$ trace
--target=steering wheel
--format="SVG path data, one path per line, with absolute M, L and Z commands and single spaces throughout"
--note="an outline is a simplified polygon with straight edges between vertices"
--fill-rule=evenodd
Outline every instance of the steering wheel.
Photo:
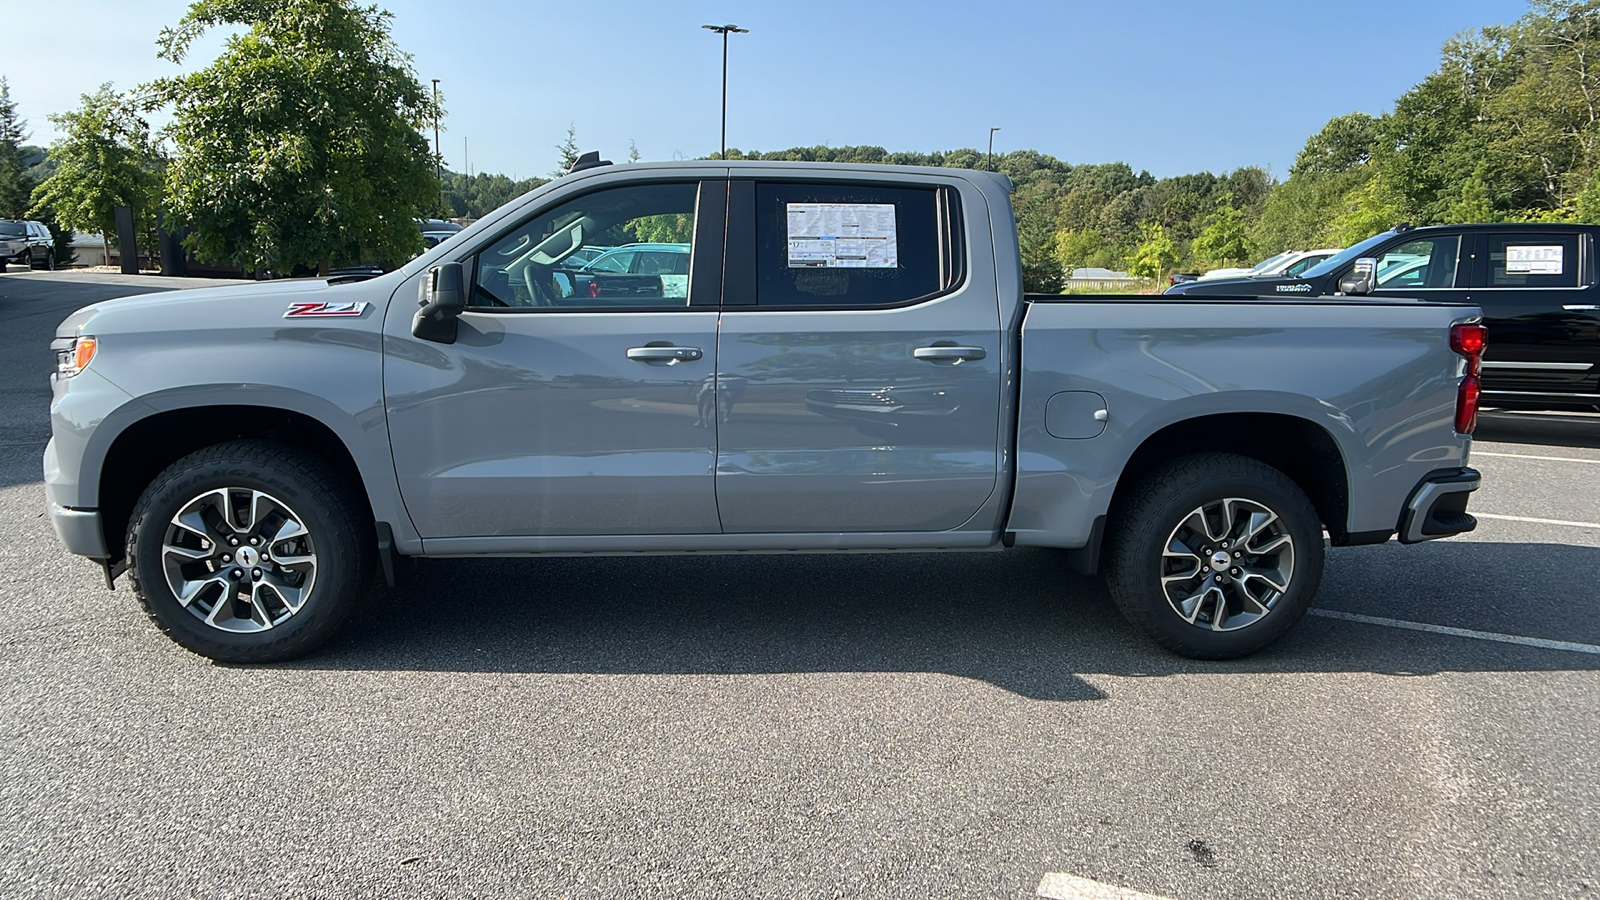
M 524 280 L 532 305 L 538 307 L 550 307 L 555 306 L 559 295 L 554 284 L 552 267 L 529 262 L 524 267 L 523 272 Z

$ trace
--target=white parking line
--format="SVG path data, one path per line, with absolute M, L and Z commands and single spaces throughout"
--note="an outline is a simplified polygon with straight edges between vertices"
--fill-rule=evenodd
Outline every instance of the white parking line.
M 1594 459 L 1563 457 L 1522 454 L 1505 453 L 1476 450 L 1471 455 L 1475 457 L 1481 456 L 1524 459 L 1546 461 L 1568 462 L 1600 465 L 1600 459 Z
M 1475 518 L 1563 526 L 1593 529 L 1600 529 L 1600 523 L 1530 517 L 1484 513 L 1475 510 L 1471 513 Z
M 1600 645 L 1587 644 L 1473 630 L 1330 610 L 1315 608 L 1309 611 L 1311 615 L 1360 623 L 1411 630 L 1546 649 L 1600 655 Z
M 1154 895 L 1067 874 L 1051 872 L 1044 875 L 1036 891 L 1036 896 L 1050 900 L 1172 900 L 1162 895 Z

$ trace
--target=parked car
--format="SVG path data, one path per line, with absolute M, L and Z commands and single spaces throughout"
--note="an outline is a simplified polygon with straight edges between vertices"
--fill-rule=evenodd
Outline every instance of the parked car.
M 682 299 L 687 297 L 690 245 L 673 243 L 632 243 L 600 250 L 585 261 L 574 265 L 573 260 L 592 248 L 582 248 L 563 260 L 552 276 L 557 294 L 563 299 L 581 295 L 590 299 L 612 298 L 626 300 L 632 298 L 657 297 L 669 300 Z
M 460 232 L 464 227 L 459 224 L 448 220 L 436 219 L 422 219 L 417 222 L 424 238 L 425 249 L 429 249 Z
M 1339 252 L 1340 248 L 1306 251 L 1285 251 L 1249 269 L 1219 269 L 1208 272 L 1194 280 L 1215 280 L 1223 278 L 1263 278 L 1285 276 L 1296 276 Z
M 1204 281 L 1247 277 L 1266 270 L 1293 255 L 1297 251 L 1285 250 L 1266 259 L 1251 267 L 1227 267 L 1210 270 L 1199 275 L 1195 280 Z
M 1395 228 L 1359 243 L 1293 278 L 1264 279 L 1248 286 L 1252 293 L 1308 297 L 1416 298 L 1434 301 L 1472 303 L 1483 308 L 1488 340 L 1483 362 L 1482 393 L 1486 404 L 1511 409 L 1600 410 L 1600 297 L 1594 253 L 1598 224 L 1497 223 Z M 1177 285 L 1165 293 L 1198 296 L 1238 294 L 1244 284 L 1223 281 Z
M 866 550 L 993 550 L 1016 545 L 1059 548 L 1079 572 L 1104 572 L 1117 606 L 1154 640 L 1180 654 L 1219 659 L 1250 653 L 1283 635 L 1312 605 L 1326 547 L 1443 538 L 1475 527 L 1465 505 L 1480 476 L 1466 465 L 1475 415 L 1480 310 L 1467 302 L 1364 301 L 1236 296 L 1172 300 L 1120 295 L 1024 295 L 1008 178 L 965 169 L 724 161 L 593 167 L 554 181 L 509 204 L 399 270 L 357 283 L 282 282 L 119 299 L 79 309 L 60 325 L 44 476 L 50 519 L 68 550 L 99 561 L 109 582 L 124 572 L 146 611 L 180 645 L 219 660 L 254 663 L 307 653 L 336 631 L 377 569 L 393 582 L 396 557 Z M 607 294 L 608 279 L 653 277 L 600 271 L 600 296 L 557 293 L 552 276 L 579 247 L 669 216 L 690 221 L 694 240 L 665 253 L 688 267 L 686 295 Z
M 54 243 L 47 226 L 37 221 L 0 219 L 0 268 L 9 263 L 24 265 L 31 269 L 37 266 L 47 269 L 53 269 Z

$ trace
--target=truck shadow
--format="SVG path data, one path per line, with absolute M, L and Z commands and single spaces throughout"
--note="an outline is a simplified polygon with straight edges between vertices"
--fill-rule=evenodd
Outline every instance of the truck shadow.
M 586 674 L 770 674 L 826 672 L 927 672 L 980 680 L 1030 699 L 1061 701 L 1102 699 L 1107 695 L 1085 676 L 1157 677 L 1181 674 L 1263 674 L 1309 672 L 1371 672 L 1404 677 L 1463 671 L 1559 671 L 1600 669 L 1600 657 L 1310 617 L 1272 648 L 1244 660 L 1216 663 L 1185 660 L 1158 649 L 1121 619 L 1100 581 L 1070 574 L 1059 551 L 1019 550 L 992 554 L 659 557 L 525 560 L 433 560 L 415 566 L 403 590 L 377 595 L 340 639 L 314 657 L 291 665 L 299 668 Z M 1562 545 L 1520 545 L 1456 541 L 1405 548 L 1393 545 L 1333 551 L 1318 608 L 1495 632 L 1600 644 L 1600 630 L 1569 599 L 1591 595 L 1585 575 L 1600 569 L 1600 549 Z M 1536 559 L 1541 570 L 1574 573 L 1542 580 L 1531 594 L 1525 567 Z
M 1577 413 L 1563 415 L 1533 414 L 1499 410 L 1486 410 L 1481 415 L 1474 436 L 1477 440 L 1565 447 L 1600 448 L 1600 415 Z

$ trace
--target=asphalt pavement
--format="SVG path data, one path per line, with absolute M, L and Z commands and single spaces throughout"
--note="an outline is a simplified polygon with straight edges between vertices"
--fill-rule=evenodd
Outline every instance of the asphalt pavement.
M 1600 615 L 1600 416 L 1486 415 L 1473 460 L 1487 478 L 1470 507 L 1482 520 L 1476 533 L 1448 541 L 1332 550 L 1317 610 L 1282 642 L 1244 661 L 1199 664 L 1158 651 L 1118 616 L 1100 582 L 1071 575 L 1057 552 L 423 561 L 397 593 L 376 592 L 342 636 L 310 660 L 251 668 L 222 667 L 177 648 L 146 620 L 124 584 L 108 593 L 95 566 L 61 551 L 46 517 L 38 463 L 46 439 L 50 332 L 72 308 L 135 290 L 57 273 L 0 274 L 0 725 L 0 897 L 1074 897 L 1096 883 L 1167 898 L 1582 897 L 1600 894 Z

